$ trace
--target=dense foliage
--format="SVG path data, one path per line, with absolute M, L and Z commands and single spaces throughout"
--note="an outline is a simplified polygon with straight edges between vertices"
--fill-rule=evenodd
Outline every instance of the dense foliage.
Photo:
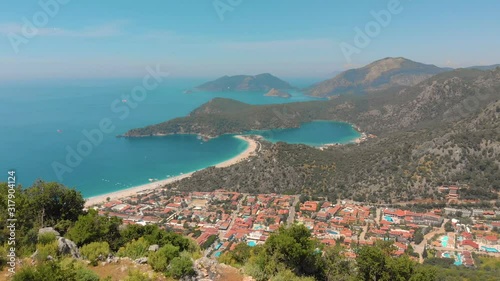
M 149 257 L 148 261 L 154 270 L 162 274 L 179 278 L 186 275 L 193 275 L 192 254 L 198 255 L 199 249 L 195 242 L 181 235 L 161 229 L 156 225 L 135 225 L 123 226 L 122 220 L 118 218 L 99 215 L 97 211 L 92 209 L 87 212 L 83 212 L 84 200 L 79 192 L 56 183 L 48 183 L 39 181 L 29 188 L 16 187 L 16 206 L 17 230 L 16 253 L 19 258 L 33 257 L 34 265 L 23 265 L 12 280 L 64 280 L 87 281 L 99 280 L 98 276 L 85 266 L 69 257 L 69 253 L 62 252 L 59 246 L 58 238 L 54 232 L 45 232 L 39 235 L 39 229 L 43 227 L 54 227 L 66 238 L 76 243 L 83 258 L 89 261 L 93 267 L 110 256 L 119 256 L 133 259 Z M 8 209 L 4 206 L 7 202 L 7 184 L 0 182 L 1 198 L 0 218 L 4 219 L 8 217 Z M 0 238 L 0 266 L 5 266 L 7 229 L 4 224 Z M 142 273 L 131 272 L 128 280 L 146 280 Z M 152 245 L 158 245 L 159 250 L 155 252 L 148 249 Z
M 394 259 L 391 254 L 396 251 L 389 242 L 381 242 L 376 246 L 370 246 L 360 247 L 356 252 L 357 256 L 355 260 L 347 257 L 342 247 L 325 247 L 318 241 L 312 238 L 309 230 L 301 225 L 293 225 L 287 228 L 282 226 L 278 232 L 271 235 L 263 246 L 258 246 L 250 249 L 245 246 L 239 246 L 234 251 L 226 253 L 220 257 L 221 261 L 229 262 L 234 261 L 236 265 L 243 265 L 246 273 L 253 276 L 257 280 L 284 280 L 285 277 L 291 280 L 401 280 L 412 280 L 427 281 L 436 280 L 436 273 L 434 269 L 421 266 L 406 256 Z

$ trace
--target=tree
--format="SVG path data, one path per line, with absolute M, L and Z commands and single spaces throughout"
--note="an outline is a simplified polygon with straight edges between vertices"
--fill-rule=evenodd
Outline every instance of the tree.
M 74 189 L 70 189 L 56 182 L 49 182 L 37 181 L 32 187 L 26 190 L 27 196 L 31 201 L 31 204 L 35 212 L 40 215 L 36 216 L 40 219 L 40 224 L 42 227 L 46 225 L 55 225 L 60 220 L 65 220 L 76 221 L 83 212 L 85 201 L 80 193 Z
M 195 272 L 193 268 L 193 263 L 190 257 L 186 255 L 182 255 L 182 256 L 174 258 L 171 263 L 169 271 L 170 275 L 171 275 L 176 278 L 180 278 L 186 276 L 192 276 L 196 273 Z
M 167 269 L 170 262 L 175 258 L 179 256 L 179 247 L 174 246 L 170 244 L 167 244 L 159 249 L 158 251 L 149 254 L 148 260 L 148 264 L 150 264 L 152 268 L 156 271 L 162 272 L 166 272 Z
M 310 232 L 305 226 L 296 224 L 288 227 L 282 226 L 277 233 L 273 233 L 266 241 L 262 255 L 262 265 L 269 274 L 273 275 L 278 272 L 282 268 L 287 268 L 297 273 L 316 277 L 321 279 L 321 271 L 322 265 L 320 248 L 322 247 L 317 240 L 311 238 Z
M 419 244 L 423 241 L 424 237 L 423 233 L 422 233 L 421 229 L 419 229 L 415 232 L 414 236 L 414 240 L 415 244 Z
M 247 262 L 251 255 L 251 248 L 248 244 L 244 243 L 238 243 L 240 244 L 236 245 L 234 249 L 230 252 L 237 263 L 243 264 Z
M 353 280 L 356 272 L 355 266 L 354 262 L 345 258 L 342 248 L 338 246 L 326 248 L 324 252 L 323 257 L 325 263 L 324 268 L 325 274 L 325 279 L 329 281 L 340 281 Z
M 100 216 L 95 210 L 89 210 L 88 214 L 79 216 L 78 220 L 73 227 L 70 228 L 67 234 L 68 238 L 70 239 L 80 246 L 94 242 L 107 241 L 113 251 L 118 248 L 120 241 L 120 233 L 118 229 L 122 222 L 120 218 Z
M 422 252 L 422 257 L 423 259 L 427 259 L 428 255 L 428 253 L 426 248 L 424 245 L 423 254 Z
M 380 247 L 376 247 L 364 246 L 358 251 L 356 260 L 358 267 L 360 276 L 362 280 L 391 280 L 387 278 L 391 277 L 390 276 L 387 269 L 387 257 Z

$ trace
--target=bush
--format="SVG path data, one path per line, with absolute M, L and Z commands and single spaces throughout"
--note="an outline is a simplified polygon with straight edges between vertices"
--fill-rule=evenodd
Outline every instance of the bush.
M 56 258 L 58 254 L 58 244 L 57 240 L 47 244 L 37 244 L 36 249 L 37 249 L 37 253 L 36 258 L 38 261 L 46 261 L 49 256 L 53 257 L 51 258 Z
M 90 261 L 93 266 L 96 266 L 99 260 L 102 260 L 109 255 L 110 251 L 109 243 L 105 242 L 92 242 L 92 243 L 85 245 L 81 248 L 81 252 L 84 257 Z
M 162 272 L 166 272 L 167 269 L 169 264 L 174 258 L 179 256 L 179 247 L 176 247 L 172 245 L 169 244 L 162 247 L 157 251 L 156 252 L 150 253 L 148 260 L 148 264 L 150 264 L 152 268 L 156 271 Z
M 56 235 L 53 233 L 45 233 L 38 235 L 38 243 L 45 245 L 54 242 L 56 239 Z
M 146 242 L 144 238 L 143 239 L 142 237 L 138 239 L 130 242 L 125 245 L 125 246 L 120 248 L 117 254 L 118 256 L 123 257 L 128 257 L 132 259 L 136 259 L 138 258 L 147 256 L 147 254 L 149 246 L 148 242 Z
M 147 275 L 142 273 L 138 270 L 131 270 L 133 271 L 129 271 L 128 275 L 125 279 L 125 281 L 152 281 L 154 280 Z
M 193 268 L 193 263 L 191 259 L 188 255 L 182 255 L 182 256 L 174 258 L 171 263 L 169 272 L 172 277 L 176 278 L 180 278 L 186 276 L 192 276 L 196 273 L 195 272 Z
M 31 266 L 23 266 L 13 277 L 12 281 L 37 281 L 41 280 L 62 281 L 99 281 L 99 276 L 79 263 L 74 262 L 74 260 L 68 259 L 69 263 L 65 260 L 60 263 L 53 262 L 41 263 L 35 267 Z
M 296 275 L 290 270 L 286 270 L 279 272 L 279 273 L 270 279 L 270 281 L 314 281 L 316 280 L 312 277 L 300 277 Z

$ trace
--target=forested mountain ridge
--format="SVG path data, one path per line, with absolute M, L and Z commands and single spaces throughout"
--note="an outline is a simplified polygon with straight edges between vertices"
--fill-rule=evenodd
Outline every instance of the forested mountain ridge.
M 197 172 L 191 177 L 168 186 L 184 190 L 212 190 L 221 188 L 243 192 L 258 193 L 270 192 L 319 195 L 335 198 L 349 198 L 360 201 L 377 202 L 390 202 L 429 198 L 442 200 L 444 195 L 437 192 L 437 186 L 442 184 L 457 183 L 468 188 L 462 191 L 463 198 L 480 199 L 497 199 L 496 192 L 500 191 L 500 100 L 491 103 L 478 114 L 450 125 L 444 122 L 429 128 L 394 133 L 362 144 L 333 147 L 323 151 L 304 145 L 294 145 L 283 143 L 271 144 L 261 140 L 262 148 L 259 156 L 226 168 L 210 168 Z
M 329 120 L 344 121 L 356 124 L 362 131 L 378 134 L 425 127 L 434 123 L 443 121 L 447 122 L 459 120 L 475 114 L 488 103 L 500 97 L 500 67 L 493 71 L 485 71 L 466 69 L 462 69 L 439 74 L 416 85 L 395 90 L 382 91 L 362 96 L 340 96 L 330 100 L 324 100 L 294 103 L 266 105 L 251 105 L 230 99 L 216 98 L 204 104 L 185 117 L 176 118 L 169 121 L 143 128 L 131 130 L 124 135 L 129 137 L 168 134 L 188 133 L 215 136 L 227 133 L 239 133 L 251 130 L 298 127 L 302 123 L 317 120 Z

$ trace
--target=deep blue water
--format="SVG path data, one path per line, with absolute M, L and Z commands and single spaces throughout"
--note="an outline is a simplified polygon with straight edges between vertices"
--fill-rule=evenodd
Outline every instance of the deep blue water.
M 130 129 L 161 122 L 176 117 L 184 116 L 197 107 L 215 97 L 227 97 L 253 104 L 268 104 L 312 100 L 297 91 L 291 93 L 293 98 L 264 97 L 262 93 L 240 93 L 232 92 L 183 94 L 185 90 L 207 81 L 207 79 L 168 79 L 157 88 L 148 92 L 147 97 L 134 108 L 130 108 L 130 98 L 124 103 L 125 97 L 140 81 L 131 79 L 99 80 L 15 82 L 0 85 L 0 170 L 5 172 L 5 181 L 8 169 L 16 169 L 18 182 L 28 187 L 37 179 L 49 181 L 59 181 L 68 186 L 77 188 L 86 196 L 93 196 L 145 183 L 151 178 L 161 179 L 204 168 L 234 157 L 247 147 L 245 142 L 227 135 L 204 142 L 191 135 L 184 135 L 130 139 L 115 137 Z M 318 134 L 318 124 L 314 123 L 297 130 L 274 132 L 272 139 L 309 143 L 340 142 L 337 138 L 352 137 L 350 130 L 330 128 L 337 132 L 335 137 L 324 131 Z M 91 144 L 91 151 L 84 145 L 80 147 L 86 154 L 78 161 L 73 160 L 73 168 L 67 162 L 68 149 L 75 150 L 87 140 L 82 132 L 99 129 L 102 120 L 108 120 L 111 130 L 103 134 L 102 141 Z M 129 107 L 128 116 L 111 108 L 114 101 L 117 107 Z M 291 83 L 299 87 L 307 87 L 307 81 L 303 80 Z M 351 135 L 338 136 L 344 132 Z M 56 173 L 54 166 L 58 169 L 60 177 Z M 326 126 L 335 126 L 328 122 Z

